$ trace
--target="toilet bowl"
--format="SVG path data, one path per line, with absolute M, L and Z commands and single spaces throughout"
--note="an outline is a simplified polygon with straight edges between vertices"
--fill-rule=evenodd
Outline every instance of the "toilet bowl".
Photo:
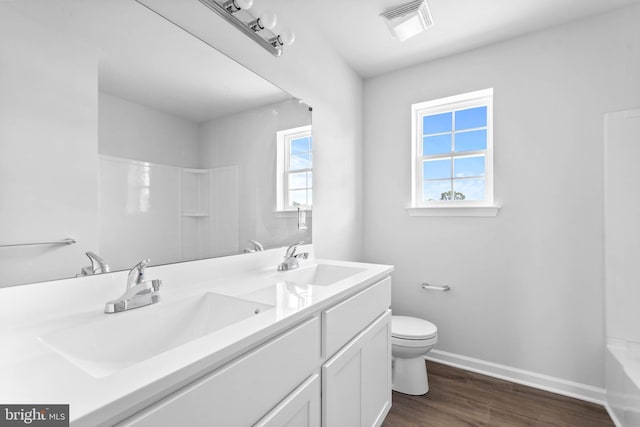
M 437 342 L 437 328 L 432 322 L 413 317 L 392 315 L 391 341 L 392 347 L 392 390 L 411 395 L 423 395 L 429 391 L 427 372 L 424 357 L 433 347 Z

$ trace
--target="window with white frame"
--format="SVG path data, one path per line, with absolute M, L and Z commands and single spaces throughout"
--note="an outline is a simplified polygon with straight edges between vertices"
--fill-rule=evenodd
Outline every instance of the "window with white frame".
M 412 129 L 413 175 L 412 208 L 433 207 L 492 206 L 493 199 L 493 88 L 420 103 L 412 105 Z
M 311 209 L 312 203 L 313 147 L 312 143 L 311 126 L 303 126 L 277 132 L 277 211 L 295 211 L 299 208 L 304 209 Z

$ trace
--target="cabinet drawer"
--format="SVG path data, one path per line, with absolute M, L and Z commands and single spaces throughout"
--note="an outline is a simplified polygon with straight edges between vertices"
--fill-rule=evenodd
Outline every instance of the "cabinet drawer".
M 381 281 L 327 310 L 322 313 L 322 353 L 323 357 L 328 358 L 336 352 L 357 334 L 364 329 L 381 314 L 391 306 L 391 278 L 386 278 Z
M 158 426 L 162 425 L 217 426 L 233 427 L 253 425 L 300 385 L 320 365 L 320 320 L 315 317 L 257 348 L 167 397 L 123 422 L 122 426 Z

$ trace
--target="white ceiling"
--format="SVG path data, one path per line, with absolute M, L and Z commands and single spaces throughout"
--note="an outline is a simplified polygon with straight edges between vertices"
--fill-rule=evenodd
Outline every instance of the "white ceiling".
M 287 8 L 298 18 L 293 26 L 313 25 L 356 72 L 366 78 L 515 37 L 528 33 L 615 9 L 627 5 L 640 2 L 637 0 L 427 0 L 435 24 L 421 34 L 402 43 L 393 38 L 379 14 L 388 9 L 408 2 L 409 0 L 265 0 L 277 11 Z
M 1 3 L 3 7 L 10 7 L 43 24 L 72 36 L 97 49 L 99 53 L 99 84 L 101 90 L 196 122 L 200 122 L 290 98 L 288 94 L 155 14 L 133 0 L 20 0 Z M 256 0 L 255 13 L 270 7 L 303 37 L 322 37 L 359 75 L 366 78 L 515 37 L 520 35 L 639 2 L 640 0 L 428 0 L 435 25 L 423 33 L 403 43 L 392 37 L 379 14 L 409 0 Z
M 100 90 L 196 122 L 202 122 L 226 115 L 291 98 L 287 93 L 157 15 L 134 0 L 21 0 L 4 4 L 33 20 L 73 38 L 91 49 L 95 49 L 98 57 L 99 85 Z

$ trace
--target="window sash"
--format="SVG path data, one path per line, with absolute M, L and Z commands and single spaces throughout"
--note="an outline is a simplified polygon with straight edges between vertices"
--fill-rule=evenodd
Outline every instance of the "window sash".
M 284 138 L 284 164 L 282 188 L 282 210 L 294 210 L 298 208 L 311 208 L 312 204 L 296 205 L 294 206 L 290 197 L 290 191 L 306 191 L 306 200 L 309 201 L 309 192 L 312 191 L 313 187 L 308 185 L 304 188 L 297 188 L 293 189 L 289 188 L 289 176 L 294 173 L 313 172 L 313 157 L 311 157 L 311 168 L 305 168 L 291 169 L 291 145 L 294 140 L 307 137 L 312 138 L 312 135 L 310 127 L 304 127 L 297 131 L 287 132 Z M 308 153 L 313 155 L 313 149 L 309 151 L 295 154 L 303 154 Z
M 484 206 L 493 204 L 493 89 L 488 89 L 475 92 L 412 105 L 412 182 L 412 207 L 449 206 Z M 474 177 L 455 177 L 453 167 L 456 158 L 473 157 L 471 156 L 484 155 L 484 182 L 484 200 L 424 200 L 424 181 L 450 181 L 450 191 L 455 191 L 454 182 L 463 179 L 470 179 Z M 487 119 L 486 126 L 455 131 L 455 113 L 458 111 L 483 106 L 487 107 Z M 486 150 L 472 150 L 459 152 L 455 152 L 455 135 L 480 130 L 487 130 Z M 452 131 L 425 134 L 423 128 L 423 116 L 452 112 Z M 451 159 L 451 173 L 449 177 L 441 179 L 424 179 L 423 161 L 435 159 Z M 448 135 L 452 137 L 450 152 L 435 154 L 424 155 L 424 137 L 429 136 Z

